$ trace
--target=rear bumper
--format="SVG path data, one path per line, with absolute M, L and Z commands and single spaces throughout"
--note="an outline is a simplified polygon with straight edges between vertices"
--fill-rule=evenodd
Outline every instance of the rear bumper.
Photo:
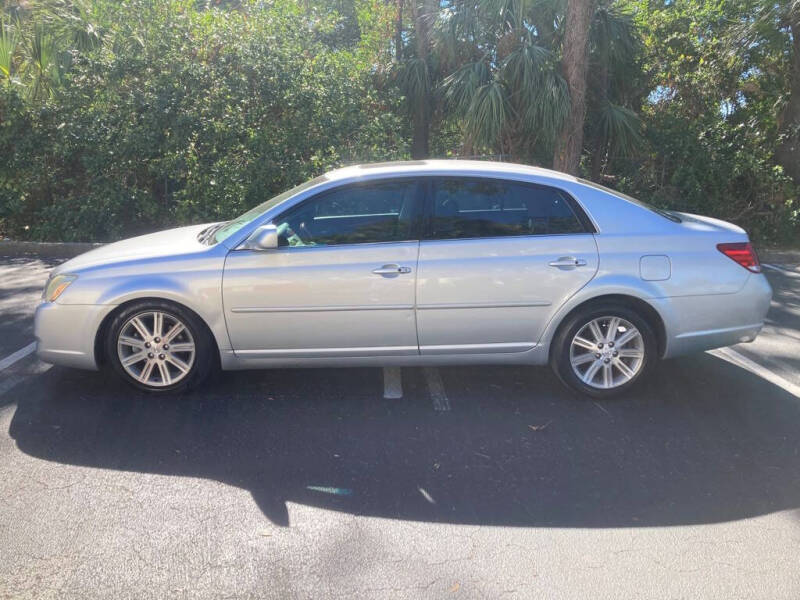
M 763 274 L 752 274 L 741 290 L 734 294 L 676 297 L 660 299 L 655 302 L 663 315 L 671 315 L 670 319 L 665 319 L 667 326 L 667 337 L 664 357 L 667 358 L 745 342 L 752 342 L 761 330 L 772 299 L 772 289 Z
M 98 366 L 95 358 L 94 345 L 96 333 L 103 319 L 114 307 L 107 305 L 67 305 L 43 302 L 36 309 L 34 323 L 34 333 L 37 344 L 36 353 L 40 360 L 54 364 L 77 368 L 97 370 Z

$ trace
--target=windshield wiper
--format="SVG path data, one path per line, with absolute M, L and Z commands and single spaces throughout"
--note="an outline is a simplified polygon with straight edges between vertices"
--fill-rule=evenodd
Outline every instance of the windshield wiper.
M 666 218 L 676 223 L 681 223 L 682 219 L 672 211 L 667 210 L 659 208 L 654 208 L 654 211 Z
M 211 226 L 201 231 L 198 235 L 198 240 L 200 243 L 207 244 L 219 230 L 227 224 L 227 222 L 222 222 Z

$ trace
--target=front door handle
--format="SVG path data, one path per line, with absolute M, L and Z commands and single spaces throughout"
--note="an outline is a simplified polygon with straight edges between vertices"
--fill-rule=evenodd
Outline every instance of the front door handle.
M 549 266 L 554 267 L 571 267 L 584 266 L 587 264 L 585 260 L 572 257 L 561 257 L 554 261 L 548 262 Z
M 373 269 L 372 272 L 373 274 L 382 275 L 389 275 L 406 274 L 411 272 L 411 267 L 400 266 L 396 264 L 386 264 L 379 268 Z

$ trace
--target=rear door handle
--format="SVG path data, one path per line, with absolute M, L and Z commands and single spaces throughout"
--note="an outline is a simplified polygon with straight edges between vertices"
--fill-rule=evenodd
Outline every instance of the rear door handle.
M 389 275 L 406 274 L 411 272 L 411 267 L 400 266 L 396 264 L 386 264 L 379 268 L 373 269 L 372 272 L 373 274 L 382 275 Z
M 561 257 L 554 261 L 548 262 L 549 266 L 554 267 L 571 267 L 584 266 L 587 264 L 585 260 L 572 257 Z

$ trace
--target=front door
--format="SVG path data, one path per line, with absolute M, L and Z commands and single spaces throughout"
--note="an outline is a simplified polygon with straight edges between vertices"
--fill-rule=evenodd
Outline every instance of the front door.
M 418 203 L 418 184 L 410 180 L 396 180 L 345 186 L 321 193 L 288 210 L 274 220 L 279 230 L 281 245 L 278 249 L 265 251 L 235 250 L 228 255 L 223 278 L 223 296 L 227 326 L 234 352 L 246 358 L 405 355 L 418 353 L 414 310 L 415 288 L 419 244 L 414 233 Z
M 420 350 L 421 354 L 464 354 L 526 351 L 534 347 L 554 312 L 572 295 L 592 279 L 598 268 L 598 251 L 589 227 L 578 215 L 579 208 L 560 190 L 512 181 L 449 177 L 431 181 L 427 208 L 427 233 L 420 246 L 417 299 L 417 316 Z

